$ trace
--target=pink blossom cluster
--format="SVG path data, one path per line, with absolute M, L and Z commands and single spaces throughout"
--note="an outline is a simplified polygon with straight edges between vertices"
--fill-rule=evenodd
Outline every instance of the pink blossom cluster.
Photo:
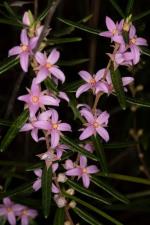
M 28 207 L 23 205 L 14 203 L 9 197 L 7 197 L 3 199 L 3 204 L 0 204 L 0 217 L 2 217 L 8 221 L 10 225 L 16 225 L 16 221 L 20 220 L 21 221 L 21 225 L 29 225 L 31 220 L 36 218 L 38 214 L 36 210 L 28 208 Z
M 116 51 L 112 54 L 108 54 L 113 62 L 114 62 L 115 67 L 118 67 L 120 65 L 129 66 L 136 65 L 140 60 L 141 50 L 141 46 L 146 46 L 148 45 L 146 39 L 137 36 L 136 29 L 135 27 L 130 20 L 131 20 L 131 18 L 123 19 L 119 22 L 115 23 L 112 19 L 107 16 L 106 19 L 106 24 L 108 31 L 102 32 L 101 31 L 100 36 L 106 37 L 111 39 L 111 43 L 115 43 L 115 49 L 117 45 L 117 47 Z

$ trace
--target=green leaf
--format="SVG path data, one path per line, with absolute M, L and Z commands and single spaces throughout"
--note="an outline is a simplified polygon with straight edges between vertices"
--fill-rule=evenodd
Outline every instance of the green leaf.
M 112 196 L 116 199 L 126 204 L 130 203 L 129 202 L 129 200 L 124 196 L 117 191 L 111 186 L 100 179 L 96 177 L 92 176 L 91 180 L 95 185 L 99 187 L 106 192 Z
M 24 184 L 19 187 L 16 188 L 16 189 L 2 193 L 0 193 L 0 199 L 1 199 L 8 196 L 11 197 L 19 195 L 23 195 L 27 193 L 32 193 L 33 191 L 32 184 L 33 186 L 33 181 L 31 182 L 26 183 L 28 184 Z
M 140 49 L 141 49 L 142 54 L 146 55 L 150 57 L 150 49 L 149 49 L 145 47 L 141 47 Z
M 60 38 L 48 39 L 46 42 L 46 44 L 52 46 L 58 44 L 71 43 L 78 42 L 82 41 L 82 38 L 78 37 L 75 37 L 71 38 Z
M 8 126 L 8 127 L 12 125 L 12 122 L 5 120 L 0 119 L 0 126 Z
M 134 22 L 138 20 L 143 18 L 144 17 L 149 15 L 150 14 L 150 10 L 148 10 L 138 15 L 133 17 L 132 20 Z
M 128 3 L 126 9 L 126 15 L 129 16 L 129 15 L 132 11 L 134 3 L 134 0 L 128 0 Z
M 53 225 L 64 225 L 64 219 L 65 213 L 63 212 L 65 212 L 64 209 L 65 208 L 57 208 L 54 219 Z
M 120 104 L 121 107 L 124 111 L 126 108 L 126 102 L 124 90 L 123 86 L 122 81 L 121 75 L 119 69 L 116 69 L 114 72 L 114 69 L 111 69 L 111 75 L 113 86 L 115 90 L 116 95 Z
M 7 219 L 1 216 L 0 219 L 0 225 L 5 225 L 7 220 L 5 220 Z
M 94 29 L 81 24 L 79 23 L 81 22 L 75 22 L 61 18 L 58 18 L 58 20 L 68 25 L 76 28 L 87 32 L 92 34 L 99 35 L 100 31 L 101 30 Z
M 64 84 L 63 90 L 67 92 L 71 92 L 69 93 L 73 92 L 77 92 L 76 91 L 80 85 L 81 86 L 83 84 L 84 84 L 83 80 L 79 80 L 65 85 Z
M 89 224 L 92 225 L 102 225 L 102 223 L 101 223 L 97 220 L 92 217 L 93 216 L 88 214 L 90 213 L 84 211 L 77 207 L 76 207 L 72 209 L 77 215 Z
M 7 148 L 11 143 L 19 132 L 21 127 L 22 127 L 27 120 L 28 118 L 28 110 L 25 110 L 24 112 L 20 114 L 20 115 L 8 130 L 6 134 L 2 140 L 0 144 L 0 151 L 2 152 L 6 150 Z
M 69 180 L 67 180 L 66 184 L 67 182 L 67 184 L 78 192 L 79 192 L 84 195 L 96 200 L 107 205 L 111 205 L 111 202 L 107 199 L 99 195 L 92 191 L 89 191 L 91 190 L 85 188 L 78 184 L 73 181 Z
M 118 150 L 119 148 L 119 150 L 123 148 L 133 147 L 137 144 L 134 142 L 124 142 L 116 143 L 118 142 L 114 143 L 107 143 L 103 145 L 104 147 L 104 149 L 114 149 Z
M 11 8 L 7 2 L 5 0 L 4 5 L 7 11 L 12 17 L 14 19 L 19 23 L 22 25 L 21 20 L 20 22 L 17 16 L 13 10 Z
M 137 183 L 141 184 L 150 185 L 150 180 L 148 179 L 141 178 L 130 176 L 120 174 L 114 173 L 105 174 L 103 173 L 99 173 L 100 176 L 114 179 L 121 180 L 129 182 Z
M 47 88 L 47 89 L 51 91 L 52 90 L 57 93 L 58 93 L 58 90 L 56 84 L 49 78 L 47 78 L 44 82 L 44 83 Z
M 112 5 L 116 10 L 120 16 L 124 18 L 125 16 L 122 10 L 118 4 L 117 5 L 116 0 L 109 0 Z
M 118 225 L 124 225 L 117 220 L 106 213 L 98 208 L 94 206 L 90 203 L 90 205 L 86 200 L 86 202 L 74 196 L 69 195 L 65 193 L 62 194 L 66 195 L 64 196 L 71 199 L 78 203 L 79 203 L 84 206 L 103 217 L 115 224 Z
M 74 120 L 78 119 L 76 118 L 80 119 L 81 122 L 84 123 L 84 120 L 81 115 L 77 107 L 78 102 L 77 102 L 76 98 L 72 95 L 70 95 L 69 98 L 70 99 L 69 103 L 68 103 L 70 108 L 71 108 L 74 115 Z
M 0 74 L 2 74 L 10 69 L 16 65 L 19 64 L 19 59 L 18 58 L 15 58 L 11 59 L 10 61 L 10 58 L 8 62 L 4 64 L 4 62 L 0 67 Z
M 71 139 L 70 139 L 65 136 L 61 136 L 61 141 L 65 144 L 69 146 L 72 151 L 77 152 L 81 154 L 86 156 L 86 157 L 91 159 L 95 161 L 97 161 L 97 158 L 95 157 L 96 156 L 87 151 L 83 148 L 81 147 Z
M 26 171 L 32 171 L 38 168 L 43 168 L 43 162 L 39 161 L 41 162 L 39 162 L 35 164 L 33 164 L 26 169 Z
M 83 58 L 79 59 L 75 59 L 66 61 L 61 61 L 57 64 L 60 66 L 74 66 L 80 64 L 82 64 L 89 61 L 89 59 L 87 58 Z
M 49 215 L 50 211 L 51 201 L 51 194 L 52 178 L 52 170 L 50 166 L 47 170 L 46 164 L 44 170 L 43 168 L 42 177 L 42 205 L 44 217 L 47 219 Z
M 146 196 L 150 196 L 150 190 L 144 190 L 146 191 L 137 192 L 129 194 L 126 196 L 130 199 L 141 198 Z
M 128 97 L 124 97 L 126 98 L 126 102 L 130 104 L 136 105 L 142 107 L 150 108 L 150 101 L 146 101 L 141 99 L 139 99 Z
M 11 25 L 16 27 L 20 27 L 19 28 L 23 26 L 17 22 L 15 21 L 17 20 L 10 19 L 12 20 L 8 19 L 0 19 L 0 23 L 3 24 Z
M 99 160 L 100 164 L 101 167 L 103 172 L 108 173 L 108 168 L 105 155 L 102 143 L 101 142 L 99 137 L 98 136 L 94 137 L 94 135 L 92 138 L 95 148 L 97 156 Z

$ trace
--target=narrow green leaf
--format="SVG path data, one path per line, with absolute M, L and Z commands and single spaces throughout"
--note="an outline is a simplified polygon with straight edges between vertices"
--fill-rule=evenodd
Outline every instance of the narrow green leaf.
M 121 180 L 129 182 L 137 183 L 141 184 L 150 185 L 150 180 L 148 179 L 141 178 L 130 176 L 120 174 L 112 173 L 106 174 L 102 173 L 98 174 L 103 177 L 111 178 L 114 179 Z
M 118 4 L 117 5 L 116 0 L 109 0 L 112 5 L 116 10 L 120 16 L 124 18 L 125 16 L 122 10 Z
M 125 110 L 126 108 L 126 102 L 124 90 L 122 82 L 121 75 L 118 68 L 117 70 L 116 68 L 115 72 L 114 69 L 111 69 L 111 76 L 114 89 L 121 107 L 121 108 Z
M 63 66 L 74 66 L 80 64 L 82 64 L 89 61 L 89 59 L 87 58 L 80 58 L 82 59 L 77 59 L 66 61 L 60 61 L 58 64 L 58 65 Z
M 99 35 L 100 31 L 100 30 L 95 29 L 88 27 L 84 25 L 79 22 L 75 22 L 61 18 L 58 18 L 58 20 L 68 25 L 76 28 L 87 32 L 92 34 Z
M 146 55 L 150 57 L 150 49 L 149 49 L 145 47 L 141 47 L 141 50 L 142 54 Z
M 126 9 L 126 16 L 130 16 L 129 15 L 132 11 L 134 3 L 134 0 L 128 0 L 127 6 Z
M 43 168 L 43 162 L 39 162 L 35 164 L 33 164 L 26 169 L 26 171 L 32 171 L 38 168 Z
M 150 108 L 150 101 L 146 101 L 141 99 L 139 99 L 128 97 L 124 97 L 126 98 L 126 102 L 130 104 L 132 104 L 142 107 Z
M 126 196 L 130 199 L 141 198 L 143 197 L 150 196 L 150 190 L 144 190 L 146 191 L 137 192 L 129 194 Z
M 78 192 L 79 192 L 84 195 L 96 200 L 107 205 L 111 205 L 111 202 L 107 199 L 99 195 L 92 191 L 89 191 L 91 190 L 85 188 L 78 184 L 73 181 L 69 180 L 67 180 L 66 184 L 67 182 L 67 184 Z
M 20 22 L 17 16 L 13 10 L 11 8 L 7 2 L 5 0 L 4 4 L 4 8 L 5 7 L 7 11 L 12 17 L 13 18 L 19 23 L 22 24 L 21 21 Z
M 57 93 L 58 93 L 58 90 L 56 84 L 49 78 L 47 78 L 44 82 L 44 83 L 47 88 L 47 89 L 51 91 L 52 90 Z
M 150 10 L 148 10 L 138 15 L 133 17 L 132 20 L 134 22 L 138 20 L 143 18 L 144 17 L 149 15 L 150 14 Z
M 108 173 L 108 168 L 105 155 L 102 143 L 101 142 L 99 137 L 98 136 L 94 137 L 94 135 L 92 138 L 95 148 L 97 156 L 99 160 L 100 164 L 101 167 L 103 172 Z
M 7 220 L 5 220 L 7 219 L 1 216 L 0 219 L 0 225 L 5 225 Z
M 93 216 L 88 214 L 90 213 L 84 211 L 77 207 L 76 207 L 72 209 L 77 215 L 89 224 L 92 225 L 102 225 L 102 223 L 101 223 L 97 220 L 92 217 Z
M 117 191 L 111 186 L 98 178 L 94 177 L 93 175 L 91 179 L 91 180 L 95 185 L 99 187 L 106 192 L 112 196 L 116 199 L 126 204 L 130 203 L 129 202 L 129 200 L 124 196 Z
M 24 112 L 20 114 L 20 115 L 8 130 L 6 134 L 2 140 L 0 144 L 0 151 L 2 152 L 6 150 L 7 148 L 11 143 L 19 132 L 20 129 L 27 120 L 28 118 L 28 110 L 25 110 Z
M 23 26 L 17 22 L 15 21 L 17 20 L 10 19 L 12 20 L 6 19 L 0 19 L 0 23 L 3 24 L 11 25 L 16 27 L 20 27 L 19 28 Z
M 76 92 L 76 91 L 80 85 L 81 86 L 83 83 L 83 81 L 81 80 L 76 81 L 65 85 L 64 84 L 63 90 L 67 92 Z
M 95 157 L 96 156 L 87 151 L 83 148 L 81 147 L 71 139 L 67 138 L 66 136 L 62 136 L 61 139 L 61 141 L 65 144 L 69 146 L 72 151 L 77 152 L 81 154 L 86 156 L 86 157 L 91 159 L 95 161 L 97 161 L 97 158 Z
M 8 196 L 10 197 L 20 195 L 24 195 L 24 194 L 33 192 L 33 187 L 32 189 L 33 181 L 31 182 L 26 183 L 28 184 L 24 184 L 19 187 L 16 188 L 16 189 L 2 193 L 0 193 L 0 199 L 1 199 Z
M 64 208 L 57 208 L 54 219 L 53 225 L 64 225 L 64 219 L 65 213 Z
M 108 143 L 104 144 L 104 149 L 114 149 L 118 150 L 119 148 L 119 150 L 123 148 L 126 148 L 133 147 L 137 144 L 134 142 L 121 142 L 119 143 Z
M 124 225 L 117 220 L 106 213 L 98 208 L 97 208 L 91 204 L 89 204 L 86 200 L 86 202 L 74 196 L 69 195 L 65 193 L 62 194 L 66 195 L 64 196 L 71 199 L 78 203 L 79 203 L 84 206 L 103 217 L 115 224 L 118 225 Z
M 0 67 L 0 74 L 2 74 L 10 69 L 16 65 L 19 64 L 19 59 L 18 58 L 14 58 L 8 61 L 8 62 L 4 64 L 4 62 Z
M 43 168 L 42 179 L 42 205 L 44 217 L 47 219 L 49 215 L 50 211 L 51 201 L 51 194 L 52 178 L 52 171 L 51 167 L 47 169 L 46 164 L 44 170 Z
M 80 113 L 77 107 L 78 102 L 77 101 L 75 97 L 71 95 L 69 97 L 70 100 L 69 103 L 68 102 L 70 108 L 72 109 L 74 116 L 74 120 L 78 119 L 76 118 L 80 119 L 81 122 L 84 123 L 84 119 L 82 118 Z
M 71 38 L 62 38 L 48 39 L 46 42 L 46 44 L 52 46 L 58 44 L 71 43 L 78 42 L 82 41 L 82 38 L 78 37 L 75 37 Z
M 0 119 L 0 126 L 8 126 L 8 127 L 12 125 L 12 122 L 5 120 Z

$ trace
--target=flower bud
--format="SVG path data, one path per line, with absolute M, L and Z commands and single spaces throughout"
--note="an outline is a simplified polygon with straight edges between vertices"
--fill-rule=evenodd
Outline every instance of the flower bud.
M 60 173 L 59 173 L 57 178 L 57 182 L 64 183 L 66 182 L 67 178 L 65 175 L 66 174 Z
M 63 208 L 67 203 L 66 199 L 62 196 L 58 195 L 56 195 L 55 194 L 54 199 L 56 203 L 59 208 Z
M 64 225 L 71 225 L 71 222 L 69 221 L 65 221 Z
M 66 193 L 70 195 L 74 195 L 75 194 L 75 190 L 71 188 L 70 187 L 67 191 L 66 189 Z
M 139 85 L 136 87 L 136 91 L 139 92 L 143 90 L 144 89 L 143 85 Z
M 72 200 L 69 204 L 70 209 L 71 208 L 75 208 L 76 206 L 76 202 Z
M 143 135 L 143 129 L 139 129 L 137 133 L 138 138 L 139 137 Z

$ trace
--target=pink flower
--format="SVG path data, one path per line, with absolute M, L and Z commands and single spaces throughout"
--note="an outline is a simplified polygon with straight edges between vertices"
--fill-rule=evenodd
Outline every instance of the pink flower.
M 58 60 L 60 56 L 60 52 L 55 49 L 53 49 L 48 57 L 47 57 L 45 53 L 37 52 L 35 56 L 36 59 L 39 64 L 38 70 L 39 68 L 39 70 L 37 74 L 36 83 L 38 84 L 40 83 L 48 77 L 49 76 L 50 78 L 52 74 L 55 78 L 56 78 L 62 81 L 63 83 L 65 80 L 65 76 L 63 72 L 59 69 L 57 65 L 54 64 L 58 61 Z
M 83 131 L 78 139 L 83 140 L 93 135 L 96 135 L 97 132 L 102 138 L 103 139 L 107 142 L 109 139 L 109 135 L 107 131 L 104 127 L 106 127 L 108 123 L 109 115 L 106 111 L 102 112 L 99 116 L 95 115 L 94 115 L 86 109 L 82 109 L 80 112 L 82 116 L 84 116 L 88 123 L 85 124 L 86 128 L 81 130 L 83 130 Z
M 58 114 L 56 110 L 52 109 L 51 112 L 52 110 L 51 120 L 50 122 L 46 121 L 37 121 L 36 123 L 36 127 L 43 129 L 48 131 L 48 132 L 51 136 L 51 147 L 54 148 L 59 144 L 60 136 L 61 134 L 62 136 L 62 131 L 67 131 L 71 132 L 71 126 L 69 124 L 65 123 L 60 123 L 62 122 L 58 120 Z
M 11 49 L 10 49 L 8 54 L 9 56 L 18 55 L 19 59 L 20 57 L 20 63 L 21 67 L 25 73 L 26 72 L 28 71 L 29 61 L 29 56 L 32 55 L 32 51 L 35 47 L 37 42 L 37 38 L 36 37 L 29 39 L 27 35 L 27 30 L 25 29 L 24 28 L 21 32 L 21 37 L 20 35 L 21 42 L 20 46 L 16 46 Z
M 32 209 L 27 208 L 29 207 L 23 206 L 23 209 L 18 213 L 16 214 L 20 217 L 18 218 L 21 219 L 21 225 L 29 225 L 30 221 L 30 219 L 35 219 L 33 218 L 37 217 L 38 214 L 36 210 Z
M 118 25 L 118 23 L 115 24 L 113 20 L 109 17 L 107 15 L 106 20 L 106 25 L 108 29 L 108 31 L 102 32 L 101 31 L 100 36 L 107 37 L 107 38 L 111 38 L 111 40 L 121 44 L 123 42 L 123 38 L 121 34 L 123 25 L 123 20 L 121 20 L 121 21 Z
M 133 64 L 137 64 L 139 62 L 140 58 L 140 50 L 139 46 L 146 46 L 148 45 L 146 39 L 145 39 L 141 37 L 137 37 L 136 32 L 136 30 L 134 26 L 133 25 L 130 27 L 129 34 L 129 44 L 131 51 L 133 55 Z
M 34 172 L 37 177 L 36 181 L 32 184 L 34 185 L 32 186 L 35 191 L 38 191 L 41 187 L 41 183 L 42 173 L 42 169 L 35 169 Z
M 60 157 L 59 159 L 55 153 L 54 155 L 54 151 L 50 150 L 47 150 L 49 151 L 36 155 L 42 160 L 44 160 L 47 167 L 47 169 L 52 166 L 52 169 L 54 173 L 58 168 L 58 163 L 53 163 L 56 161 L 60 159 Z
M 91 76 L 91 74 L 86 71 L 80 71 L 79 74 L 80 75 L 82 79 L 86 81 L 86 84 L 81 85 L 77 90 L 76 95 L 77 98 L 83 93 L 90 89 L 93 91 L 93 94 L 97 94 L 100 90 L 101 91 L 105 90 L 105 84 L 104 86 L 103 82 L 100 82 L 102 78 L 103 71 L 101 70 L 99 70 L 96 74 L 96 75 Z
M 0 216 L 2 216 L 7 219 L 10 225 L 16 225 L 16 216 L 17 212 L 19 212 L 22 208 L 23 207 L 19 204 L 16 204 L 12 202 L 10 198 L 7 197 L 3 199 L 3 204 L 0 204 Z
M 69 169 L 66 173 L 67 176 L 78 176 L 78 180 L 79 179 L 82 177 L 82 179 L 84 187 L 88 188 L 90 184 L 90 174 L 93 174 L 98 172 L 99 170 L 96 165 L 87 166 L 87 158 L 84 156 L 80 156 L 80 165 L 75 168 Z
M 41 92 L 41 88 L 40 85 L 36 84 L 35 79 L 35 77 L 32 82 L 31 89 L 31 90 L 28 89 L 29 94 L 18 97 L 18 101 L 19 100 L 26 102 L 27 106 L 29 109 L 30 113 L 30 117 L 34 117 L 36 113 L 39 109 L 40 108 L 44 108 L 44 105 L 49 105 L 58 106 L 60 100 L 51 96 L 46 95 L 46 92 L 44 91 Z

